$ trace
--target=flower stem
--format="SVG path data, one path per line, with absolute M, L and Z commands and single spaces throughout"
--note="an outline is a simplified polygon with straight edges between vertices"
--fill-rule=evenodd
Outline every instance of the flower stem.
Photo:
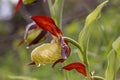
M 87 80 L 88 80 L 92 79 L 90 78 L 89 67 L 87 55 L 85 53 L 82 49 L 82 48 L 78 42 L 68 37 L 63 37 L 63 38 L 77 47 L 80 51 L 83 57 L 84 64 L 86 64 L 87 77 Z M 79 54 L 78 53 L 78 55 L 79 55 Z
M 69 80 L 69 73 L 68 72 L 64 70 L 64 74 L 65 78 L 64 80 Z M 63 65 L 64 66 L 67 64 L 64 62 Z
M 63 6 L 64 3 L 64 0 L 55 0 L 54 4 L 53 2 L 52 4 L 52 0 L 48 0 L 48 3 L 51 17 L 53 18 L 57 26 L 61 28 L 62 30 L 62 16 L 63 8 L 64 4 Z
M 50 12 L 51 17 L 52 17 L 56 24 L 61 30 L 62 28 L 62 16 L 63 8 L 64 0 L 55 0 L 54 4 L 53 2 L 52 4 L 52 0 L 48 0 L 48 4 Z M 66 70 L 65 72 L 64 70 L 65 80 L 69 80 L 69 74 Z M 63 67 L 65 64 L 66 63 L 63 63 Z
M 81 47 L 78 42 L 74 40 L 71 38 L 67 37 L 63 37 L 63 38 L 74 45 L 79 49 L 83 56 L 83 51 Z

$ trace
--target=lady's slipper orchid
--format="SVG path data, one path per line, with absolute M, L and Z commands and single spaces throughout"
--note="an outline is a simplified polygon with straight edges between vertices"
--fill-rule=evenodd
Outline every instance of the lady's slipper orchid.
M 30 38 L 30 42 L 31 41 L 28 45 L 29 46 L 33 44 L 36 44 L 39 40 L 43 38 L 47 32 L 50 32 L 54 37 L 53 42 L 48 44 L 44 44 L 44 46 L 42 45 L 38 47 L 38 48 L 34 50 L 33 51 L 31 55 L 32 55 L 32 57 L 33 63 L 38 64 L 38 61 L 39 61 L 39 64 L 41 64 L 45 64 L 44 60 L 43 63 L 42 62 L 41 60 L 40 60 L 37 60 L 40 59 L 40 58 L 35 59 L 33 55 L 33 54 L 38 55 L 39 55 L 39 57 L 40 57 L 40 54 L 41 53 L 38 49 L 40 49 L 41 51 L 41 48 L 46 47 L 50 47 L 51 44 L 51 46 L 50 50 L 49 48 L 44 48 L 43 52 L 45 51 L 46 52 L 45 54 L 44 52 L 45 56 L 47 54 L 49 56 L 51 55 L 51 47 L 52 48 L 53 48 L 53 51 L 55 47 L 54 46 L 52 47 L 52 45 L 55 44 L 53 45 L 57 44 L 57 45 L 61 47 L 59 48 L 55 48 L 60 50 L 61 51 L 55 50 L 53 54 L 54 54 L 54 56 L 55 59 L 52 59 L 51 64 L 54 63 L 53 65 L 54 65 L 59 62 L 63 62 L 68 57 L 70 53 L 70 48 L 66 40 L 63 39 L 61 30 L 58 28 L 53 20 L 54 19 L 49 18 L 51 17 L 45 16 L 32 16 L 31 18 L 35 21 L 27 26 L 24 38 L 24 40 L 27 40 L 29 35 L 29 31 L 32 29 L 34 31 L 36 31 L 36 29 L 34 29 L 35 28 L 38 27 L 36 28 L 40 28 L 42 29 L 40 33 L 39 31 L 39 35 L 35 38 L 35 35 L 33 40 L 32 38 L 32 42 Z M 58 59 L 58 56 L 55 56 L 56 54 L 60 54 L 61 56 L 60 58 L 60 55 Z M 36 50 L 38 50 L 39 54 L 35 52 L 37 51 Z M 32 27 L 32 26 L 35 27 L 33 28 Z M 44 56 L 44 55 L 41 56 L 41 57 Z M 50 51 L 50 54 L 48 54 L 49 53 Z M 47 53 L 46 51 L 48 51 Z
M 44 30 L 48 31 L 57 38 L 61 46 L 62 54 L 62 58 L 65 59 L 69 56 L 70 52 L 70 49 L 67 43 L 62 37 L 62 33 L 60 29 L 58 28 L 53 20 L 54 19 L 49 18 L 51 17 L 45 16 L 33 16 L 31 17 L 36 23 L 36 24 Z
M 45 43 L 37 47 L 32 51 L 31 55 L 32 63 L 29 64 L 32 65 L 37 65 L 37 66 L 49 64 L 53 64 L 52 68 L 53 67 L 57 64 L 55 63 L 61 62 L 61 63 L 69 57 L 70 53 L 70 48 L 66 40 L 63 38 L 61 30 L 58 28 L 52 18 L 51 18 L 47 16 L 32 16 L 31 19 L 33 19 L 34 22 L 30 24 L 26 27 L 26 33 L 25 31 L 24 41 L 26 41 L 30 44 L 27 45 L 30 46 L 30 45 L 38 43 L 45 35 L 48 31 L 49 32 L 52 34 L 53 38 L 54 39 L 50 42 L 52 43 Z M 85 76 L 86 76 L 86 68 L 84 64 L 77 62 L 73 62 L 75 63 L 68 64 L 68 65 L 63 67 L 62 69 L 69 70 L 76 69 L 77 71 Z

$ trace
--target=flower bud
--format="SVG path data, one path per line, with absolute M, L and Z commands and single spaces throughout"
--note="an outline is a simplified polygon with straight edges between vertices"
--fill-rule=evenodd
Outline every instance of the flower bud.
M 26 42 L 29 43 L 30 43 L 41 33 L 42 29 L 35 29 L 37 30 L 32 30 L 28 32 L 28 37 L 27 35 Z M 46 36 L 45 36 L 38 42 L 41 42 L 46 39 Z
M 57 43 L 46 43 L 44 44 L 40 46 L 39 46 L 32 51 L 31 56 L 32 61 L 35 62 L 36 65 L 41 65 L 39 64 L 43 65 L 48 64 L 52 64 L 59 59 L 61 59 L 61 48 L 59 44 Z
M 37 0 L 23 0 L 23 3 L 26 4 L 31 4 L 35 2 Z

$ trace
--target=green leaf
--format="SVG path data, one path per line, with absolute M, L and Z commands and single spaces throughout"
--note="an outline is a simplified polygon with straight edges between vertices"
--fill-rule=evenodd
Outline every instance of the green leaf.
M 108 57 L 108 64 L 106 72 L 106 77 L 105 75 L 106 79 L 104 80 L 115 80 L 115 77 L 116 73 L 118 70 L 120 66 L 120 56 L 117 55 L 114 49 L 112 49 L 109 54 Z
M 92 13 L 87 16 L 85 24 L 85 27 L 87 27 L 91 24 L 95 22 L 95 20 L 97 20 L 100 15 L 102 8 L 107 4 L 108 0 L 105 1 L 98 6 L 97 7 Z
M 88 58 L 86 58 L 86 53 L 88 45 L 90 35 L 92 31 L 93 29 L 94 31 L 94 26 L 91 25 L 97 20 L 99 15 L 100 15 L 102 8 L 106 5 L 108 1 L 105 1 L 99 5 L 95 10 L 88 15 L 86 19 L 84 28 L 82 30 L 79 35 L 79 40 L 80 46 L 81 46 L 84 53 L 83 54 L 83 59 L 84 61 Z
M 114 50 L 115 50 L 117 54 L 119 54 L 120 57 L 120 37 L 116 40 L 115 40 L 112 46 Z
M 118 37 L 113 43 L 113 45 L 112 43 L 113 48 L 110 52 L 108 56 L 108 64 L 106 72 L 106 80 L 115 80 L 115 76 L 120 67 L 120 37 Z
M 54 4 L 53 5 L 52 0 L 48 0 L 49 7 L 51 16 L 54 20 L 58 27 L 61 27 L 62 16 L 63 6 L 64 0 L 55 0 Z

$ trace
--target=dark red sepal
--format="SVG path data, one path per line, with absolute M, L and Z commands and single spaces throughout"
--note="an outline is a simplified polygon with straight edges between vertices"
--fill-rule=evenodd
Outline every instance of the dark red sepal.
M 77 71 L 85 76 L 87 75 L 86 70 L 86 69 L 85 65 L 79 62 L 73 62 L 75 63 L 68 64 L 68 65 L 63 67 L 63 69 L 70 71 L 71 70 L 76 69 Z
M 61 30 L 58 28 L 52 18 L 51 18 L 47 16 L 32 16 L 31 18 L 35 21 L 38 26 L 44 30 L 48 31 L 53 35 L 57 37 L 61 36 L 62 34 Z
M 22 0 L 19 0 L 14 10 L 14 14 L 18 11 L 21 6 L 23 2 Z
M 29 65 L 35 65 L 35 62 L 34 61 L 28 64 Z
M 22 40 L 20 40 L 17 45 L 18 46 L 19 46 L 24 43 L 24 39 Z
M 61 62 L 61 63 L 65 61 L 64 59 L 58 59 L 52 66 L 53 69 L 57 63 Z

